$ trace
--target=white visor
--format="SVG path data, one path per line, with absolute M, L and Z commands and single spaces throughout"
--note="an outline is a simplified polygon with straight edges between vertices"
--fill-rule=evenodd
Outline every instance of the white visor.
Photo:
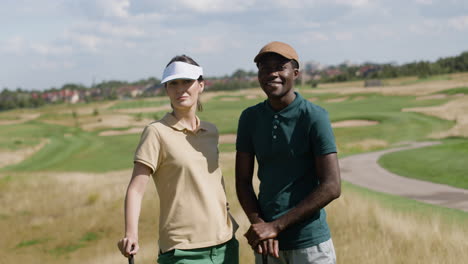
M 163 78 L 161 82 L 161 83 L 165 83 L 172 80 L 177 79 L 187 79 L 196 80 L 201 76 L 203 75 L 203 71 L 202 67 L 201 67 L 187 63 L 178 61 L 175 61 L 168 65 L 165 69 L 163 74 Z

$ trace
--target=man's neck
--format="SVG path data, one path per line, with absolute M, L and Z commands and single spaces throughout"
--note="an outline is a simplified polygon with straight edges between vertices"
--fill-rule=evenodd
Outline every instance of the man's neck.
M 296 96 L 296 94 L 292 91 L 289 93 L 288 93 L 281 97 L 277 98 L 268 98 L 268 101 L 271 107 L 276 111 L 280 111 L 285 108 L 289 105 L 295 100 Z

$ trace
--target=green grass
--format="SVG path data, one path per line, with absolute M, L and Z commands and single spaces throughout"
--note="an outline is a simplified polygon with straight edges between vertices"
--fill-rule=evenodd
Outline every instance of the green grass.
M 18 164 L 1 169 L 0 171 L 30 172 L 35 171 L 68 171 L 101 172 L 131 168 L 133 154 L 138 143 L 138 134 L 103 137 L 97 136 L 97 132 L 85 132 L 78 128 L 53 125 L 33 121 L 28 123 L 8 126 L 2 126 L 0 133 L 0 148 L 6 148 L 13 149 L 21 146 L 37 144 L 42 138 L 48 138 L 50 142 L 33 156 Z M 411 140 L 420 140 L 430 133 L 447 129 L 454 123 L 416 113 L 400 112 L 403 107 L 429 106 L 444 103 L 447 99 L 427 100 L 417 100 L 410 96 L 385 96 L 374 94 L 358 94 L 343 102 L 337 103 L 328 103 L 323 101 L 335 96 L 331 94 L 327 94 L 315 102 L 328 110 L 332 121 L 356 119 L 374 120 L 380 122 L 378 125 L 361 127 L 336 128 L 335 133 L 338 145 L 365 139 L 380 139 L 392 143 Z M 204 104 L 204 111 L 198 113 L 201 119 L 214 123 L 218 127 L 220 134 L 236 133 L 238 118 L 243 110 L 264 100 L 260 98 L 247 100 L 229 101 L 212 100 Z M 221 144 L 219 150 L 223 152 L 236 150 L 234 144 Z M 165 112 L 142 114 L 143 118 L 147 115 L 161 118 Z M 356 154 L 360 150 L 349 150 L 339 153 L 343 155 Z M 139 101 L 125 101 L 124 103 L 134 103 Z M 360 100 L 351 100 L 359 95 Z M 13 133 L 15 140 L 10 137 Z
M 134 134 L 115 136 L 100 137 L 95 133 L 85 132 L 79 129 L 55 125 L 51 125 L 39 123 L 31 124 L 29 132 L 34 130 L 34 136 L 49 138 L 50 142 L 34 155 L 21 163 L 0 169 L 0 171 L 26 172 L 37 171 L 72 171 L 95 172 L 103 172 L 131 168 L 133 165 L 133 154 L 138 143 L 138 135 Z M 23 129 L 27 129 L 28 125 L 24 125 Z
M 236 150 L 236 144 L 234 143 L 226 143 L 224 144 L 220 144 L 219 147 L 219 151 L 222 152 L 235 152 Z
M 172 111 L 170 110 L 163 110 L 165 111 L 150 112 L 144 113 L 128 114 L 135 117 L 135 120 L 141 119 L 143 118 L 155 120 L 159 120 L 167 113 Z
M 81 243 L 71 243 L 61 246 L 59 246 L 49 251 L 50 254 L 54 255 L 59 256 L 71 253 L 81 248 L 85 247 L 85 244 Z
M 449 95 L 462 94 L 468 94 L 468 87 L 456 87 L 458 88 L 454 88 L 441 91 L 440 91 L 435 94 L 445 94 Z
M 19 120 L 20 118 L 19 116 L 8 114 L 0 114 L 0 121 L 8 121 Z
M 240 115 L 243 110 L 248 107 L 256 104 L 260 102 L 264 101 L 264 99 L 243 99 L 245 100 L 233 101 L 213 101 L 213 100 L 203 104 L 204 111 L 197 113 L 200 119 L 208 121 L 215 124 L 219 130 L 220 134 L 236 133 L 237 129 L 237 123 Z
M 166 105 L 170 103 L 168 99 L 164 100 L 160 100 L 156 101 L 150 100 L 152 101 L 146 100 L 135 100 L 121 101 L 109 108 L 110 110 L 119 109 L 143 108 L 157 107 L 159 106 Z
M 460 188 L 468 189 L 468 172 L 467 168 L 468 154 L 468 139 L 453 139 L 451 140 L 444 140 L 443 144 L 429 147 L 386 154 L 379 160 L 379 164 L 390 171 L 402 176 L 428 181 L 436 183 L 445 184 Z
M 30 158 L 17 165 L 10 166 L 2 169 L 8 171 L 72 171 L 95 172 L 103 172 L 131 168 L 133 165 L 133 154 L 138 143 L 138 135 L 128 135 L 101 137 L 88 133 L 76 133 L 69 137 L 54 137 L 51 142 Z
M 20 248 L 27 247 L 35 245 L 42 244 L 50 240 L 51 239 L 45 238 L 41 238 L 43 239 L 35 239 L 31 240 L 23 241 L 17 244 L 15 248 Z
M 439 105 L 447 101 L 446 99 L 428 100 L 415 100 L 415 97 L 407 96 L 385 96 L 373 94 L 367 94 L 360 100 L 348 100 L 338 103 L 330 103 L 319 101 L 313 102 L 323 107 L 328 111 L 332 122 L 347 120 L 366 120 L 379 121 L 378 125 L 358 127 L 346 127 L 334 129 L 337 143 L 341 145 L 366 139 L 375 139 L 384 140 L 390 144 L 405 141 L 421 140 L 431 133 L 448 129 L 453 125 L 453 121 L 447 121 L 417 113 L 407 112 L 401 112 L 402 108 Z M 359 152 L 342 152 L 341 154 L 346 155 L 358 153 Z
M 81 248 L 88 246 L 91 242 L 96 241 L 100 238 L 98 234 L 93 232 L 87 232 L 86 234 L 81 237 L 78 241 L 69 243 L 64 245 L 58 246 L 49 251 L 50 254 L 58 256 L 68 254 L 80 249 Z
M 88 242 L 95 241 L 99 239 L 99 235 L 96 233 L 92 232 L 88 232 L 79 240 L 83 242 Z
M 25 147 L 37 145 L 41 139 L 46 138 L 62 135 L 65 133 L 70 133 L 73 129 L 64 127 L 62 126 L 50 125 L 34 121 L 23 123 L 24 124 L 7 125 L 1 126 L 0 133 L 0 149 L 5 149 L 14 150 Z

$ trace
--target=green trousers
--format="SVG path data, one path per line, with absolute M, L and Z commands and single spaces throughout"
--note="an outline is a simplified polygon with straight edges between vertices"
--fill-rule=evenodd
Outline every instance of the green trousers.
M 239 264 L 239 245 L 238 241 L 234 237 L 231 240 L 225 243 L 218 245 L 210 247 L 186 250 L 181 250 L 177 249 L 166 252 L 158 256 L 158 263 L 161 264 Z

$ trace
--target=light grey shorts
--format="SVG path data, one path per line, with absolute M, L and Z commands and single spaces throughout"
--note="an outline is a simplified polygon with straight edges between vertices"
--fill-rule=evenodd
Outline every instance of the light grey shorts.
M 280 259 L 268 256 L 268 264 L 336 264 L 336 256 L 332 239 L 329 240 L 314 246 L 302 249 L 292 250 L 283 250 L 279 252 Z M 262 255 L 255 253 L 255 264 L 262 264 Z

